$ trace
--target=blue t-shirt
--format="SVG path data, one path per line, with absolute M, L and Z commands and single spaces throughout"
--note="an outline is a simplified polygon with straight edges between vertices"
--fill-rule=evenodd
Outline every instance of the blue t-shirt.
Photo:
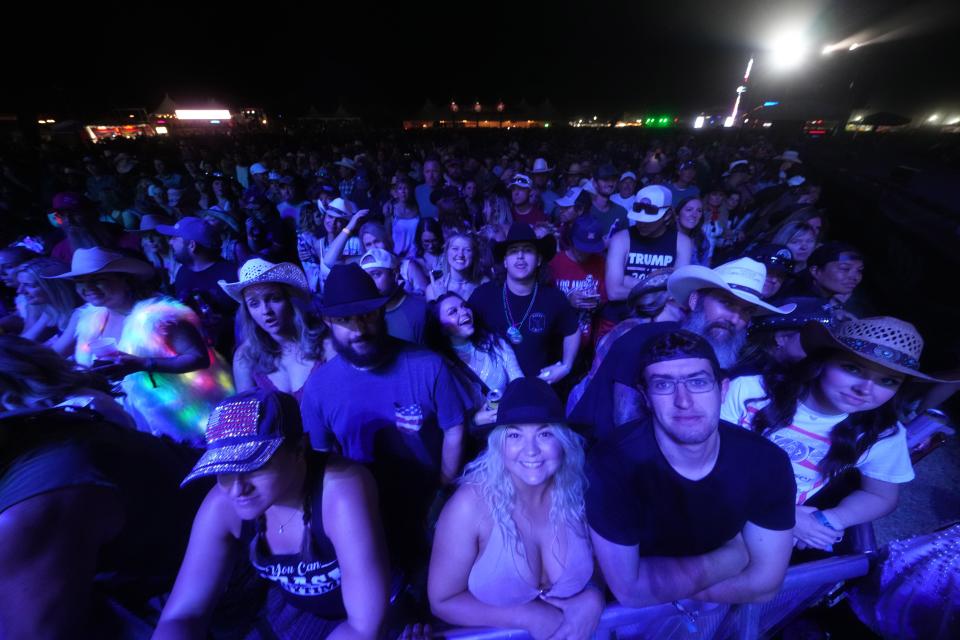
M 427 303 L 422 295 L 407 293 L 402 303 L 396 308 L 386 312 L 386 321 L 389 335 L 399 339 L 417 344 L 423 344 L 427 312 Z
M 339 448 L 345 457 L 360 462 L 395 463 L 439 475 L 443 431 L 464 423 L 471 408 L 468 391 L 457 381 L 441 356 L 416 345 L 391 338 L 389 349 L 396 355 L 375 369 L 360 370 L 341 357 L 334 358 L 314 371 L 305 383 L 301 408 L 305 428 L 315 449 L 324 450 Z
M 430 200 L 430 196 L 433 190 L 433 188 L 426 184 L 421 184 L 415 187 L 415 196 L 419 209 L 421 218 L 438 218 L 438 209 Z
M 682 189 L 671 182 L 671 183 L 667 185 L 671 192 L 672 196 L 672 205 L 676 208 L 683 199 L 693 197 L 699 197 L 700 193 L 700 189 L 696 184 L 692 184 Z

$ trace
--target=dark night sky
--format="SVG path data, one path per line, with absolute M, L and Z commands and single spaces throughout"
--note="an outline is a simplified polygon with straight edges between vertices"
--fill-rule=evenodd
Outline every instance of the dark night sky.
M 535 104 L 548 96 L 561 111 L 584 114 L 656 109 L 678 112 L 729 104 L 749 53 L 762 50 L 778 22 L 804 26 L 815 47 L 806 66 L 788 75 L 775 76 L 758 56 L 751 96 L 796 98 L 912 111 L 954 106 L 960 114 L 960 79 L 947 69 L 960 60 L 960 3 L 939 1 L 909 3 L 890 0 L 766 0 L 627 2 L 515 2 L 392 3 L 387 9 L 360 2 L 338 3 L 355 9 L 332 9 L 333 3 L 258 3 L 256 9 L 231 9 L 223 2 L 189 6 L 88 3 L 60 14 L 26 16 L 20 23 L 28 39 L 3 43 L 8 80 L 0 96 L 0 111 L 103 112 L 115 107 L 154 107 L 167 91 L 180 103 L 218 100 L 235 109 L 249 104 L 297 114 L 312 105 L 331 111 L 341 100 L 354 111 L 403 115 L 416 110 L 428 96 L 436 103 L 526 99 Z M 819 47 L 856 34 L 890 39 L 822 59 Z

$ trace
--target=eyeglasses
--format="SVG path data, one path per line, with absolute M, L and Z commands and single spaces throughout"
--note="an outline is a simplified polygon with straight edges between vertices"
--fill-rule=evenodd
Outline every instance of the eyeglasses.
M 716 382 L 713 378 L 701 375 L 691 377 L 674 379 L 664 378 L 657 378 L 647 383 L 646 388 L 649 393 L 655 395 L 671 395 L 675 393 L 678 384 L 682 384 L 688 392 L 697 394 L 706 393 L 714 389 Z

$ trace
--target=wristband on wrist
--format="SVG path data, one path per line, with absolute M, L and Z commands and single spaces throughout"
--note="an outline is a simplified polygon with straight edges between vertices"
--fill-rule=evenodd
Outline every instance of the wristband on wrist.
M 830 522 L 821 510 L 816 511 L 812 512 L 812 516 L 821 524 L 835 531 L 837 530 Z
M 352 234 L 352 230 L 346 227 L 344 227 L 341 231 L 340 233 L 349 236 Z

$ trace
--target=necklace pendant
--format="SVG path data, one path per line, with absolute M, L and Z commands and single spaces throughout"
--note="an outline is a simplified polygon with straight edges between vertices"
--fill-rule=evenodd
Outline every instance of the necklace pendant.
M 521 332 L 516 326 L 510 326 L 506 332 L 507 336 L 511 343 L 516 344 L 520 344 L 523 339 Z

